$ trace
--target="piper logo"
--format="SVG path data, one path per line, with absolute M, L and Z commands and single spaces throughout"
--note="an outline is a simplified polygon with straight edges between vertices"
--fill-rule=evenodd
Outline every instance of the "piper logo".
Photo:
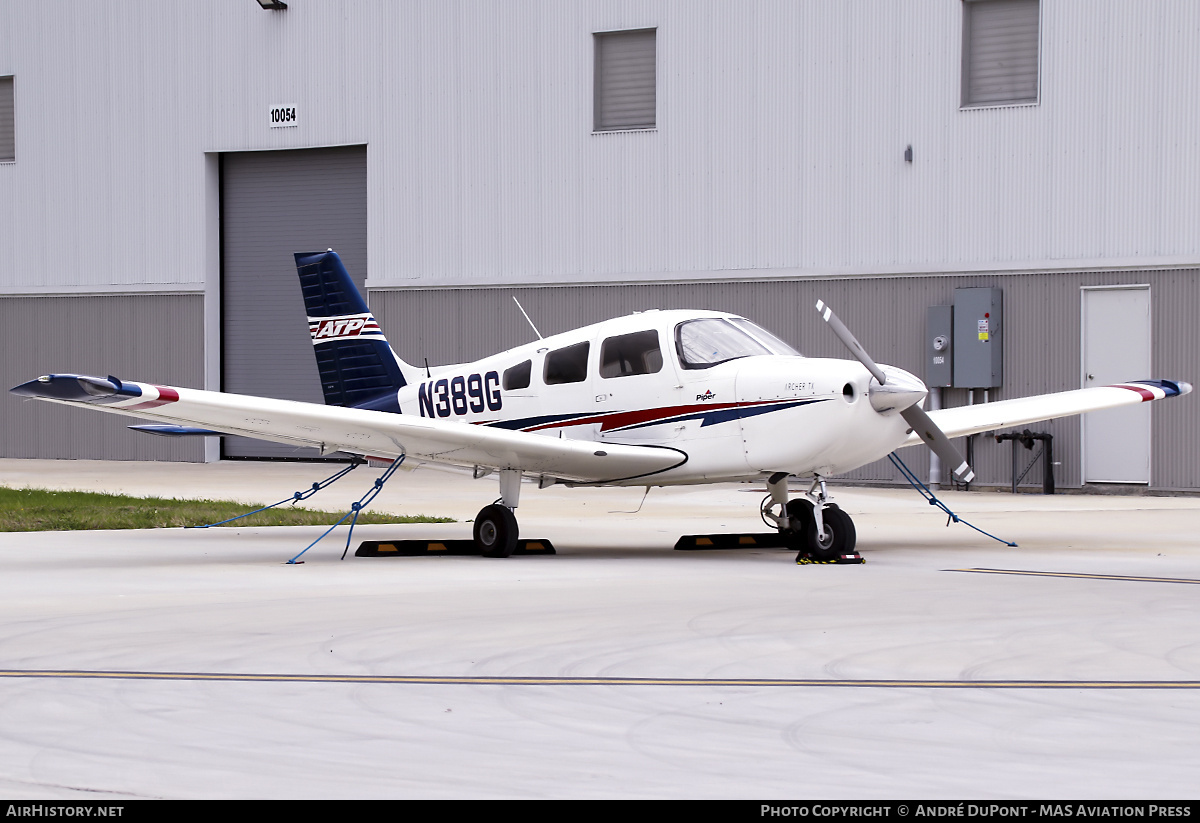
M 311 338 L 314 345 L 329 342 L 364 337 L 368 338 L 383 339 L 383 335 L 374 317 L 368 313 L 324 318 L 308 318 Z
M 710 390 L 706 390 L 706 392 L 702 394 L 698 394 L 696 397 L 696 401 L 704 401 L 711 400 L 715 398 L 715 394 Z

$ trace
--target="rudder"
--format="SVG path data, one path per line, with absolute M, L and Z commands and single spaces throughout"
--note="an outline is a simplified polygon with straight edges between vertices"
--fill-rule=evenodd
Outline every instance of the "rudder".
M 399 412 L 395 393 L 407 384 L 401 365 L 336 252 L 331 249 L 324 252 L 298 253 L 294 255 L 306 309 L 308 322 L 326 404 L 347 407 L 369 408 Z

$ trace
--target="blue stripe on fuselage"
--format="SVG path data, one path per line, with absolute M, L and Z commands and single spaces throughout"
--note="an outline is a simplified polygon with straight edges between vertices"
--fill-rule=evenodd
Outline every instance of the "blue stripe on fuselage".
M 702 419 L 700 428 L 825 401 L 823 399 L 785 401 L 769 404 L 709 410 L 703 409 L 683 414 L 667 414 L 661 418 L 606 430 L 607 433 L 637 429 L 691 419 Z M 590 420 L 624 414 L 619 412 L 612 412 L 547 415 L 504 421 L 496 421 L 485 425 L 510 430 L 525 430 L 559 423 L 563 426 L 569 426 L 574 421 Z

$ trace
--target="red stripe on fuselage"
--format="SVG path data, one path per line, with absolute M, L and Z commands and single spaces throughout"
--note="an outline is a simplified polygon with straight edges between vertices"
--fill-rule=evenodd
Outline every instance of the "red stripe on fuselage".
M 714 411 L 737 408 L 746 408 L 792 401 L 782 399 L 737 403 L 715 403 L 684 405 L 622 412 L 613 412 L 578 418 L 547 423 L 525 429 L 530 432 L 548 429 L 601 423 L 601 431 L 606 431 L 655 422 L 665 422 L 678 417 Z

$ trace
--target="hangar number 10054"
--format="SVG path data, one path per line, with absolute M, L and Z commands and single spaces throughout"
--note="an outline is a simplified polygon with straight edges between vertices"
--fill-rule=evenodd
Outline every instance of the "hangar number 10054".
M 296 127 L 298 123 L 297 107 L 293 106 L 276 106 L 269 109 L 269 124 L 271 128 L 277 128 Z

